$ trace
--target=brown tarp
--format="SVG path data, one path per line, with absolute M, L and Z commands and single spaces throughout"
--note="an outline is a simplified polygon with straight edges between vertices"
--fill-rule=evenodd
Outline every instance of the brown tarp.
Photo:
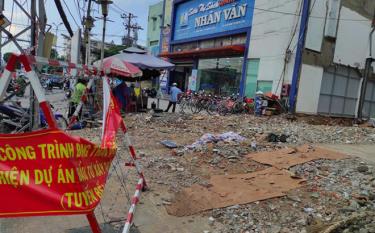
M 273 166 L 264 170 L 247 174 L 212 176 L 208 186 L 194 185 L 189 188 L 187 188 L 176 194 L 175 198 L 171 205 L 166 207 L 169 214 L 177 216 L 183 216 L 192 215 L 207 210 L 226 207 L 238 204 L 243 204 L 284 196 L 289 191 L 300 187 L 305 180 L 301 179 L 294 179 L 291 174 L 287 169 L 293 166 L 315 160 L 321 159 L 338 160 L 348 158 L 343 154 L 321 148 L 305 145 L 297 148 L 286 148 L 271 152 L 264 152 L 248 155 L 248 158 L 263 164 Z
M 304 145 L 297 148 L 286 148 L 275 151 L 269 152 L 262 152 L 248 155 L 247 157 L 257 162 L 264 164 L 270 165 L 279 169 L 287 169 L 296 165 L 305 163 L 316 160 L 323 159 L 334 160 L 338 160 L 348 158 L 344 154 L 329 150 L 318 147 L 314 147 L 306 145 Z
M 166 207 L 169 214 L 176 216 L 186 216 L 195 214 L 207 210 L 235 205 L 238 204 L 243 204 L 284 196 L 287 191 L 300 187 L 304 180 L 291 178 L 291 176 L 289 172 L 273 168 L 267 168 L 267 169 L 260 171 L 247 174 L 233 175 L 228 175 L 212 176 L 209 183 L 208 188 L 200 185 L 194 185 L 176 194 L 175 198 L 171 205 Z

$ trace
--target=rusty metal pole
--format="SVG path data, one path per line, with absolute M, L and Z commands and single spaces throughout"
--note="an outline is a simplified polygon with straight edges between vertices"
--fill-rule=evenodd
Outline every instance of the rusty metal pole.
M 30 118 L 29 122 L 30 126 L 30 131 L 34 130 L 34 129 L 38 128 L 39 124 L 39 120 L 38 105 L 36 97 L 35 99 L 35 94 L 31 86 L 30 87 L 30 99 L 29 97 L 30 103 L 29 102 L 30 112 Z M 31 51 L 31 55 L 36 55 L 35 50 L 36 52 L 36 42 L 37 44 L 36 37 L 37 33 L 36 16 L 36 0 L 31 0 L 31 6 L 30 10 L 31 18 L 31 36 L 30 43 Z
M 372 63 L 374 62 L 374 58 L 372 56 L 373 39 L 373 35 L 375 31 L 375 8 L 374 10 L 374 14 L 372 24 L 372 29 L 369 36 L 369 56 L 366 60 L 366 63 L 364 72 L 363 81 L 361 86 L 357 115 L 357 121 L 361 122 L 363 119 L 363 110 L 366 94 L 368 83 L 368 81 L 372 75 Z

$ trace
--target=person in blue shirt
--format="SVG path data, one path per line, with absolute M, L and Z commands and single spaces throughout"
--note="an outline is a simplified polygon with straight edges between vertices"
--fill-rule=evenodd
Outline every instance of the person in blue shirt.
M 178 95 L 182 93 L 182 91 L 177 87 L 177 83 L 173 83 L 172 86 L 171 90 L 170 91 L 170 98 L 168 108 L 164 111 L 167 112 L 168 112 L 171 106 L 173 105 L 173 107 L 172 112 L 174 113 L 175 112 L 176 104 L 178 100 Z

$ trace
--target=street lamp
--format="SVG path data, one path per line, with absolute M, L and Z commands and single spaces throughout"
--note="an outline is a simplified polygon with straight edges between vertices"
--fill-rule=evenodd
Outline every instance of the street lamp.
M 103 22 L 102 41 L 101 48 L 101 59 L 100 57 L 101 63 L 100 68 L 103 69 L 104 50 L 105 37 L 106 29 L 106 25 L 108 13 L 108 5 L 114 3 L 110 0 L 97 0 L 99 1 L 95 1 L 99 4 L 101 4 L 102 8 Z

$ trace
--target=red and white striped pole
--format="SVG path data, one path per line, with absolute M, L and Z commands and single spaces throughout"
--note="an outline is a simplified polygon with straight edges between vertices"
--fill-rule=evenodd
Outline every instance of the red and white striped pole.
M 40 106 L 43 112 L 49 127 L 50 128 L 54 129 L 58 128 L 58 127 L 53 114 L 50 107 L 45 95 L 44 90 L 41 85 L 38 77 L 36 73 L 32 68 L 27 56 L 25 55 L 20 55 L 19 58 L 24 67 L 27 76 L 34 91 Z
M 137 184 L 135 193 L 133 197 L 131 202 L 131 206 L 128 212 L 127 217 L 124 228 L 122 232 L 123 233 L 129 233 L 130 231 L 131 226 L 133 222 L 136 206 L 139 202 L 141 193 L 144 188 L 144 186 L 145 182 L 143 178 L 140 178 Z
M 12 74 L 15 70 L 15 65 L 17 61 L 18 57 L 17 55 L 13 54 L 12 54 L 9 59 L 7 64 L 2 75 L 0 79 L 0 100 L 2 100 L 6 93 L 6 90 L 11 80 L 11 76 Z
M 128 131 L 124 122 L 123 120 L 121 127 L 124 134 L 125 139 L 125 143 L 126 147 L 128 147 L 131 157 L 133 161 L 133 164 L 130 164 L 135 167 L 137 172 L 139 176 L 143 181 L 143 189 L 147 189 L 147 184 L 145 179 L 144 176 L 143 170 L 141 166 L 138 161 L 139 161 L 135 151 L 135 149 L 132 143 L 131 142 L 128 132 Z

